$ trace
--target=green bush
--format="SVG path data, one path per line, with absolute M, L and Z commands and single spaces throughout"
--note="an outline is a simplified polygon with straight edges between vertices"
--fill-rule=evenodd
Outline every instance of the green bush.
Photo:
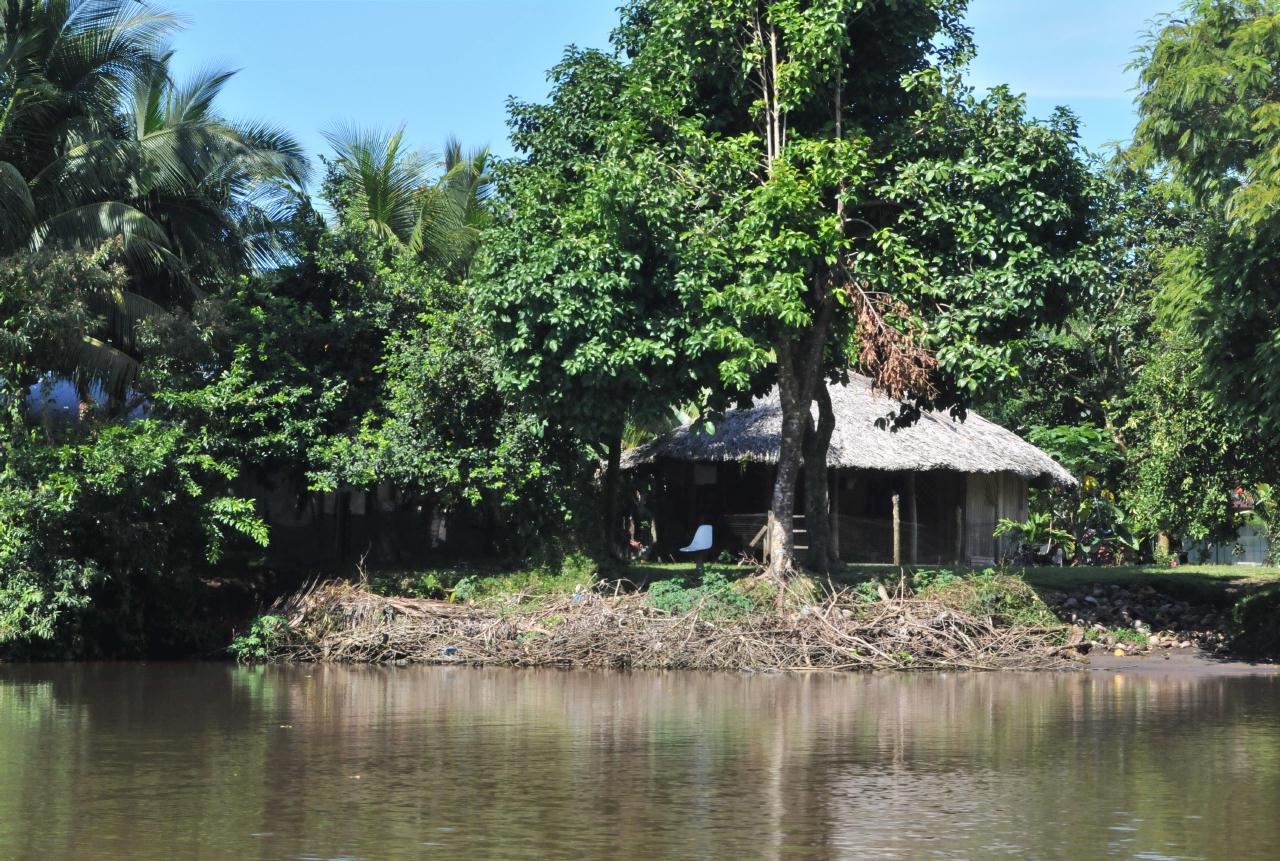
M 647 601 L 653 608 L 675 615 L 684 615 L 696 610 L 700 615 L 712 618 L 735 618 L 751 612 L 756 606 L 750 597 L 734 588 L 733 583 L 718 572 L 706 572 L 700 584 L 690 585 L 683 579 L 671 579 L 654 582 L 648 588 Z
M 266 545 L 266 526 L 255 514 L 253 502 L 226 492 L 236 472 L 204 451 L 202 435 L 189 435 L 181 424 L 147 420 L 95 428 L 78 439 L 57 444 L 15 431 L 0 470 L 0 650 L 18 654 L 123 656 L 178 648 L 200 635 L 195 595 L 200 576 L 224 555 L 235 535 Z
M 1232 615 L 1232 647 L 1245 656 L 1269 658 L 1280 657 L 1280 588 L 1269 588 L 1244 597 L 1235 605 Z
M 913 572 L 911 576 L 911 588 L 917 592 L 930 588 L 939 589 L 962 579 L 962 575 L 948 569 L 940 569 L 934 570 L 926 569 Z
M 282 644 L 286 631 L 286 620 L 282 617 L 274 615 L 262 615 L 253 621 L 248 630 L 234 638 L 228 648 L 229 653 L 242 663 L 257 663 L 264 662 L 272 658 L 277 648 Z

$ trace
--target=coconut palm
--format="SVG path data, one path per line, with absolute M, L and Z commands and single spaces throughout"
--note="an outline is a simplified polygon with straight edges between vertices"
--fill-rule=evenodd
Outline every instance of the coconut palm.
M 307 162 L 301 147 L 286 132 L 268 125 L 230 122 L 214 112 L 214 101 L 235 72 L 210 69 L 179 85 L 169 75 L 169 55 L 163 56 L 146 75 L 138 79 L 122 114 L 123 140 L 106 145 L 137 166 L 131 178 L 136 206 L 163 229 L 168 247 L 195 276 L 217 280 L 240 271 L 279 264 L 278 225 L 289 217 L 307 177 Z
M 158 47 L 177 25 L 172 16 L 155 12 L 134 0 L 6 0 L 0 32 L 0 255 L 53 241 L 74 247 L 91 247 L 115 239 L 134 255 L 163 242 L 158 229 L 140 211 L 106 192 L 120 177 L 101 163 L 102 176 L 85 169 L 74 171 L 59 170 L 77 150 L 117 131 L 116 108 L 127 91 L 149 73 L 156 60 Z
M 441 181 L 455 216 L 455 221 L 445 245 L 453 254 L 449 264 L 455 275 L 465 275 L 479 246 L 482 233 L 491 221 L 491 202 L 495 190 L 494 179 L 489 171 L 490 153 L 487 146 L 464 153 L 461 143 L 455 138 L 450 138 L 446 144 L 443 162 L 445 171 Z
M 126 269 L 125 285 L 84 296 L 104 325 L 83 335 L 80 346 L 57 371 L 103 382 L 112 394 L 122 394 L 137 373 L 139 356 L 134 335 L 140 319 L 186 303 L 203 289 L 256 266 L 270 265 L 279 259 L 279 225 L 305 179 L 306 162 L 298 144 L 276 128 L 228 122 L 217 114 L 213 104 L 232 72 L 207 71 L 180 85 L 173 80 L 162 44 L 174 20 L 131 0 L 8 0 L 0 48 L 0 254 L 78 252 Z
M 475 252 L 480 232 L 488 218 L 488 202 L 493 192 L 492 178 L 488 174 L 489 151 L 481 149 L 465 154 L 457 140 L 448 140 L 443 157 L 424 154 L 406 147 L 403 126 L 390 132 L 344 127 L 324 133 L 335 151 L 332 196 L 341 216 L 362 224 L 376 235 L 411 252 L 453 274 L 464 274 Z

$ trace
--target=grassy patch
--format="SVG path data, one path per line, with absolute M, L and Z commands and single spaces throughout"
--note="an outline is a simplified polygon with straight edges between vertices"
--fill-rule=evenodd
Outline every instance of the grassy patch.
M 1223 606 L 1235 603 L 1241 596 L 1280 583 L 1280 570 L 1240 566 L 1181 566 L 1177 568 L 1154 566 L 1128 566 L 1112 568 L 1028 568 L 1023 575 L 1035 589 L 1064 591 L 1090 585 L 1117 585 L 1122 587 L 1149 586 L 1171 597 L 1190 602 Z
M 1173 568 L 1152 566 L 1097 567 L 1034 567 L 1010 571 L 1021 576 L 1031 587 L 1042 593 L 1046 591 L 1066 591 L 1094 585 L 1116 585 L 1127 587 L 1147 585 L 1178 599 L 1221 606 L 1235 603 L 1242 595 L 1280 584 L 1280 569 L 1245 566 L 1183 566 Z M 897 583 L 901 569 L 891 565 L 852 565 L 831 576 L 836 585 L 854 586 L 878 578 L 888 584 Z M 904 568 L 909 577 L 931 569 L 925 565 L 916 569 Z M 956 568 L 950 569 L 961 573 L 974 569 Z
M 923 597 L 933 598 L 973 616 L 990 618 L 999 627 L 1035 627 L 1056 628 L 1062 624 L 1031 586 L 1020 576 L 989 569 L 965 575 L 948 572 L 927 572 L 932 575 L 915 583 L 916 593 Z
M 596 582 L 598 568 L 591 559 L 581 554 L 568 554 L 556 565 L 544 565 L 514 570 L 491 565 L 461 565 L 417 571 L 390 571 L 371 572 L 368 577 L 369 589 L 379 595 L 479 603 L 517 595 L 534 600 L 570 594 L 579 588 L 588 588 Z

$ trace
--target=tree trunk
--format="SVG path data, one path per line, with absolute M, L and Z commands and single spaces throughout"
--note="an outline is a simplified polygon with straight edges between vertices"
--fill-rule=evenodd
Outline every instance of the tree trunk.
M 603 536 L 606 550 L 616 560 L 625 560 L 624 545 L 621 541 L 620 475 L 621 435 L 612 436 L 608 443 L 608 452 L 603 490 L 605 496 Z
M 784 336 L 775 343 L 779 375 L 779 396 L 782 418 L 778 463 L 771 508 L 775 516 L 770 544 L 771 552 L 768 575 L 782 580 L 796 571 L 793 530 L 794 524 L 796 483 L 802 465 L 806 431 L 812 421 L 810 409 L 816 389 L 821 382 L 822 361 L 825 354 L 833 303 L 829 295 L 824 295 L 821 282 L 816 282 L 814 288 L 817 299 L 813 323 L 803 339 L 794 341 Z M 825 462 L 827 446 L 823 444 L 820 459 Z
M 814 399 L 818 406 L 818 418 L 816 424 L 809 422 L 804 445 L 805 495 L 805 523 L 808 537 L 807 568 L 814 573 L 825 574 L 830 571 L 831 551 L 831 540 L 829 490 L 827 455 L 835 425 L 835 418 L 829 391 L 821 383 L 814 389 Z
M 798 405 L 799 397 L 792 380 L 791 385 L 779 387 L 794 389 L 787 395 L 782 395 L 782 422 L 779 457 L 771 505 L 774 517 L 770 542 L 769 575 L 778 578 L 787 578 L 796 571 L 794 544 L 795 489 L 801 466 L 806 417 Z

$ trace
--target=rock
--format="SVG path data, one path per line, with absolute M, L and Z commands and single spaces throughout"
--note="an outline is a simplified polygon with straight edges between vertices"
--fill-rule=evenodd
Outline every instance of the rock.
M 1155 646 L 1161 645 L 1162 639 L 1157 635 L 1152 634 L 1148 638 L 1148 644 Z
M 1100 603 L 1097 597 L 1092 595 L 1084 597 L 1085 602 L 1097 607 Z

